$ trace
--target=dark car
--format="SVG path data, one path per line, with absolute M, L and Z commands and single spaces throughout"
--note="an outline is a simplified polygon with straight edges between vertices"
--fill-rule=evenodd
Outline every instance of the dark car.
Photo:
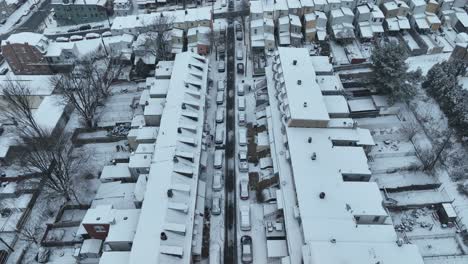
M 242 63 L 238 63 L 237 66 L 237 73 L 240 74 L 244 74 L 244 64 Z
M 91 25 L 87 24 L 89 25 L 84 25 L 79 27 L 79 30 L 90 30 L 91 29 Z
M 253 262 L 252 247 L 252 240 L 250 236 L 242 236 L 241 239 L 241 253 L 242 251 L 241 259 L 242 263 L 251 263 Z
M 240 24 L 238 23 L 236 23 L 235 27 L 235 31 L 238 32 L 242 32 L 242 28 Z
M 243 35 L 242 31 L 238 31 L 237 33 L 236 31 L 236 39 L 239 40 L 243 40 Z

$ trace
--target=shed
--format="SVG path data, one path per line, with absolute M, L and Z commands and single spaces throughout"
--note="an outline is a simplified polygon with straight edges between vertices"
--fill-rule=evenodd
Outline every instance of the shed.
M 288 252 L 286 240 L 267 240 L 267 252 L 268 258 L 281 258 L 287 256 L 288 256 Z
M 80 257 L 87 258 L 99 258 L 99 256 L 101 249 L 103 241 L 99 239 L 88 239 L 84 240 L 79 253 Z
M 455 222 L 457 218 L 457 214 L 455 210 L 452 205 L 453 204 L 447 203 L 442 203 L 440 208 L 438 209 L 437 213 L 439 217 L 441 223 L 444 224 L 455 223 Z
M 104 183 L 104 182 L 119 181 L 130 181 L 133 179 L 131 175 L 129 170 L 128 163 L 118 163 L 114 165 L 112 165 L 104 166 L 100 177 L 100 181 Z

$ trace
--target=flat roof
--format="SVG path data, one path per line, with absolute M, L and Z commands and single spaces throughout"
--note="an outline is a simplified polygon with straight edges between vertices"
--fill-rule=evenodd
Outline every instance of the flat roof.
M 9 81 L 17 82 L 28 87 L 32 96 L 47 96 L 52 94 L 56 87 L 51 84 L 50 79 L 53 75 L 0 75 L 0 89 L 3 85 L 7 85 Z M 0 90 L 0 95 L 4 94 L 3 93 L 3 89 Z
M 104 167 L 101 173 L 100 179 L 103 180 L 118 178 L 120 179 L 123 178 L 131 178 L 131 175 L 128 167 L 128 163 L 118 163 L 115 165 L 110 165 L 104 166 Z
M 314 71 L 317 73 L 324 72 L 329 73 L 333 72 L 333 68 L 332 64 L 331 64 L 328 56 L 310 56 L 310 60 L 313 66 Z
M 100 256 L 99 264 L 126 264 L 129 262 L 130 256 L 130 252 L 120 251 L 104 251 L 101 257 Z
M 152 263 L 170 264 L 175 263 L 191 264 L 192 246 L 197 247 L 193 240 L 194 219 L 197 192 L 201 150 L 201 140 L 205 115 L 204 108 L 208 70 L 208 60 L 192 52 L 185 52 L 176 55 L 165 107 L 162 115 L 158 138 L 152 160 L 142 210 L 130 257 L 129 264 Z M 164 241 L 160 239 L 161 232 L 168 232 L 168 239 Z M 184 153 L 192 153 L 193 159 L 186 159 Z M 183 232 L 172 230 L 179 226 L 185 227 Z M 171 197 L 167 197 L 169 188 L 175 194 Z
M 136 229 L 140 214 L 140 209 L 113 209 L 112 212 L 113 217 L 113 221 L 110 226 L 108 234 L 106 238 L 105 242 L 131 242 L 133 241 Z
M 314 78 L 310 78 L 313 66 L 309 58 L 308 50 L 304 48 L 286 48 L 280 47 L 278 48 L 285 86 L 291 119 L 296 120 L 308 120 L 313 121 L 317 120 L 322 121 L 329 121 L 329 117 L 323 97 L 319 87 Z M 296 65 L 293 64 L 295 60 Z
M 344 96 L 340 95 L 328 95 L 323 97 L 327 108 L 327 111 L 331 114 L 349 114 L 349 111 L 347 101 Z
M 64 113 L 66 105 L 63 96 L 59 95 L 51 95 L 45 97 L 42 101 L 38 108 L 33 112 L 33 116 L 37 124 L 40 128 L 45 129 L 49 131 L 53 131 L 59 123 Z

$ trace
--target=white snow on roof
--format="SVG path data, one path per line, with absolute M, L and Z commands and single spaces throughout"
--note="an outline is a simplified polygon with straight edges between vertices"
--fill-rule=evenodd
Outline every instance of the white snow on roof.
M 192 243 L 198 243 L 198 240 L 192 241 L 193 237 L 195 206 L 198 182 L 198 175 L 201 151 L 201 140 L 204 118 L 204 107 L 208 67 L 206 59 L 190 52 L 177 54 L 163 113 L 157 142 L 152 162 L 140 219 L 135 237 L 130 259 L 130 264 L 149 263 L 183 263 L 190 264 L 191 256 Z M 165 229 L 166 226 L 182 225 L 186 227 L 185 233 L 178 233 Z M 183 191 L 173 188 L 175 184 L 189 186 L 189 192 Z M 161 232 L 167 233 L 168 239 L 164 241 L 160 239 Z M 193 153 L 193 159 L 187 159 L 185 153 Z M 173 197 L 168 197 L 168 189 L 172 189 Z
M 127 264 L 129 261 L 130 256 L 130 252 L 120 251 L 104 251 L 100 259 L 99 264 Z
M 46 41 L 47 39 L 43 34 L 28 32 L 20 32 L 22 33 L 18 33 L 10 35 L 6 41 L 2 42 L 2 46 L 6 45 L 9 41 L 10 44 L 22 44 L 27 43 L 30 45 L 35 46 L 41 43 L 41 41 Z
M 28 87 L 32 96 L 47 96 L 52 94 L 56 87 L 51 84 L 50 79 L 53 75 L 13 75 L 15 76 L 0 75 L 0 87 L 1 87 L 10 81 L 10 80 L 14 82 L 18 82 Z M 1 89 L 0 94 L 3 94 L 3 90 Z
M 33 116 L 36 122 L 39 127 L 48 131 L 51 132 L 56 128 L 60 121 L 64 113 L 65 107 L 66 106 L 64 102 L 66 100 L 60 95 L 51 95 L 45 97 L 39 106 L 37 110 L 33 112 Z
M 313 68 L 315 71 L 316 72 L 326 72 L 328 73 L 333 72 L 333 67 L 331 63 L 329 61 L 329 57 L 327 56 L 310 56 L 310 60 L 313 66 Z
M 109 231 L 107 236 L 105 242 L 132 242 L 134 238 L 138 221 L 140 214 L 140 209 L 113 209 L 112 214 L 113 220 L 109 228 Z
M 286 91 L 291 119 L 306 123 L 311 120 L 313 124 L 315 121 L 322 122 L 327 122 L 329 119 L 328 113 L 319 87 L 314 78 L 310 78 L 313 67 L 309 57 L 307 49 L 303 48 L 278 48 L 284 82 L 284 88 Z M 293 65 L 295 61 L 297 65 Z
M 127 179 L 131 178 L 131 175 L 128 167 L 128 163 L 117 163 L 116 165 L 112 165 L 104 166 L 104 167 L 101 173 L 100 179 L 103 181 L 115 179 Z
M 366 99 L 362 99 L 348 100 L 348 104 L 351 111 L 351 112 L 368 111 L 372 111 L 376 110 L 376 108 L 374 104 L 374 101 L 370 98 L 364 98 Z
M 325 96 L 323 97 L 327 108 L 327 111 L 331 114 L 349 114 L 349 111 L 347 102 L 343 95 L 330 95 L 329 96 Z

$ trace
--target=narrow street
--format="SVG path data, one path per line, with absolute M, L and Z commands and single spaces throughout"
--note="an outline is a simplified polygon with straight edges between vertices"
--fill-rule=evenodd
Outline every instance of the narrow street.
M 235 156 L 235 133 L 228 133 L 235 130 L 235 69 L 235 41 L 233 19 L 228 19 L 227 40 L 227 88 L 226 109 L 227 113 L 226 122 L 226 139 L 225 162 L 226 166 L 225 189 L 226 194 L 225 205 L 226 210 L 225 219 L 226 226 L 225 229 L 225 236 L 224 263 L 237 263 L 237 245 L 236 222 L 236 185 L 235 164 L 234 160 Z

